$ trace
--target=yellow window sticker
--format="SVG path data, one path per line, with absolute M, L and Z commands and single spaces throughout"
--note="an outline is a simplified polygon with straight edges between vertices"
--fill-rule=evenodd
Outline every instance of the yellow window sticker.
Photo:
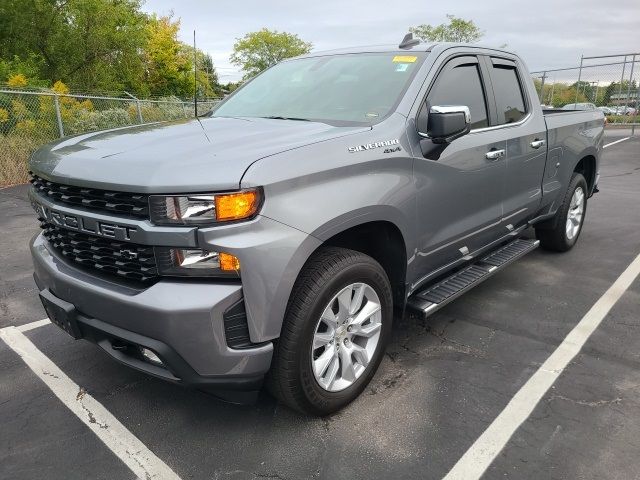
M 393 57 L 393 62 L 412 63 L 416 62 L 417 58 L 417 56 L 409 56 L 397 55 Z

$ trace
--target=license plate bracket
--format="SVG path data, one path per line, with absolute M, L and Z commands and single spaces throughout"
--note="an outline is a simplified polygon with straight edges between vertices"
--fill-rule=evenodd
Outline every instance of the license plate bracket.
M 55 296 L 47 289 L 40 292 L 39 297 L 48 316 L 51 321 L 75 339 L 82 339 L 82 333 L 78 324 L 77 317 L 77 312 L 73 304 L 60 299 Z

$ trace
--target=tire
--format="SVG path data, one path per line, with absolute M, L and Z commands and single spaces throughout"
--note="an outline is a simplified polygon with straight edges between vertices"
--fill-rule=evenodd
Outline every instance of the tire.
M 565 194 L 562 205 L 559 208 L 552 222 L 548 225 L 541 225 L 536 228 L 536 236 L 540 241 L 542 247 L 549 250 L 560 252 L 565 252 L 571 249 L 576 243 L 583 227 L 587 204 L 588 190 L 587 184 L 584 177 L 579 173 L 573 173 L 569 186 Z M 582 195 L 582 208 L 578 219 L 577 217 L 578 205 L 575 204 L 576 196 L 581 189 Z M 568 222 L 570 221 L 573 227 L 569 228 Z
M 393 317 L 393 303 L 390 282 L 383 268 L 372 258 L 362 253 L 344 248 L 322 247 L 309 259 L 295 283 L 287 308 L 280 337 L 275 344 L 273 360 L 266 384 L 271 394 L 288 406 L 305 414 L 323 416 L 337 411 L 358 397 L 374 375 L 382 359 L 391 330 Z M 363 318 L 377 306 L 381 307 L 359 326 L 354 322 L 349 325 L 349 318 Z M 352 310 L 358 302 L 356 298 L 361 291 L 363 296 L 359 309 Z M 342 321 L 345 311 L 351 312 L 343 325 Z M 330 359 L 326 369 L 322 369 L 326 358 Z M 368 332 L 369 337 L 357 336 Z M 329 323 L 334 325 L 332 332 Z

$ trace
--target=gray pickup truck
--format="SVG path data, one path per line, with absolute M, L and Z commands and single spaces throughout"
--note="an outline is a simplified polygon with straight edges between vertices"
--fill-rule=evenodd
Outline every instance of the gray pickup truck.
M 288 406 L 313 415 L 324 415 L 341 408 L 361 393 L 379 366 L 395 317 L 409 310 L 427 316 L 537 246 L 561 252 L 571 249 L 580 235 L 588 199 L 597 189 L 604 120 L 600 111 L 543 111 L 524 63 L 517 55 L 500 50 L 455 44 L 426 45 L 407 38 L 398 46 L 380 46 L 316 53 L 281 62 L 251 80 L 204 117 L 116 129 L 67 138 L 41 148 L 31 157 L 32 185 L 30 196 L 43 230 L 31 243 L 37 287 L 49 318 L 74 337 L 88 339 L 118 361 L 159 378 L 205 390 L 232 401 L 249 402 L 264 385 Z M 521 234 L 533 226 L 537 238 Z

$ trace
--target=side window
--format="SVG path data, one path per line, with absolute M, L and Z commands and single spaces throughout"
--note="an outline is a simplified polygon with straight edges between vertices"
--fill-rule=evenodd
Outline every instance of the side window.
M 520 121 L 526 114 L 526 109 L 521 84 L 518 78 L 517 71 L 514 65 L 505 65 L 498 63 L 494 63 L 491 68 L 491 77 L 494 91 L 499 125 L 513 123 Z
M 472 129 L 488 127 L 488 117 L 484 91 L 477 63 L 459 63 L 454 59 L 439 74 L 435 84 L 428 96 L 427 101 L 429 106 L 443 106 L 447 105 L 466 106 L 470 109 Z

